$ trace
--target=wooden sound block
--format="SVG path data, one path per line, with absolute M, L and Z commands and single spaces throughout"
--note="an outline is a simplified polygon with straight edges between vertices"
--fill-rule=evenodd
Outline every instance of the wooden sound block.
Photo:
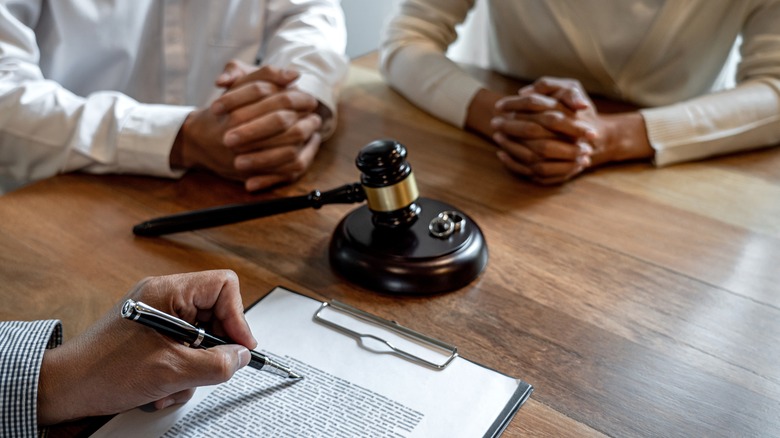
M 329 250 L 330 263 L 334 270 L 349 281 L 371 290 L 388 293 L 417 295 L 441 293 L 459 289 L 474 280 L 485 268 L 488 257 L 486 243 L 482 233 L 476 223 L 455 208 L 442 202 L 420 197 L 417 202 L 421 208 L 418 218 L 410 227 L 397 229 L 373 226 L 372 213 L 365 205 L 352 211 L 339 223 L 332 237 Z M 441 212 L 456 211 L 462 218 L 460 229 L 445 238 L 434 237 L 428 226 Z

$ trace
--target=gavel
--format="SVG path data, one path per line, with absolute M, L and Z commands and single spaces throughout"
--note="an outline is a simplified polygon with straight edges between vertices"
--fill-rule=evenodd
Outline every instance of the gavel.
M 478 226 L 464 214 L 447 204 L 420 196 L 412 169 L 407 160 L 407 148 L 393 140 L 377 140 L 363 147 L 354 162 L 361 173 L 359 183 L 348 184 L 326 192 L 316 190 L 302 196 L 208 208 L 153 219 L 135 226 L 132 231 L 138 236 L 155 236 L 229 224 L 307 208 L 319 208 L 326 204 L 367 202 L 343 218 L 334 231 L 329 247 L 330 266 L 348 280 L 375 291 L 405 294 L 431 294 L 458 289 L 476 278 L 486 266 L 488 256 L 485 240 Z
M 348 184 L 325 192 L 314 190 L 307 195 L 214 207 L 155 218 L 133 226 L 133 234 L 140 236 L 155 236 L 220 226 L 308 208 L 318 209 L 326 204 L 348 204 L 366 201 L 369 209 L 373 212 L 372 222 L 378 227 L 395 228 L 408 226 L 416 220 L 421 207 L 416 203 L 419 194 L 411 167 L 406 159 L 407 152 L 404 146 L 393 140 L 377 140 L 363 147 L 356 158 L 356 165 L 361 172 L 361 182 Z

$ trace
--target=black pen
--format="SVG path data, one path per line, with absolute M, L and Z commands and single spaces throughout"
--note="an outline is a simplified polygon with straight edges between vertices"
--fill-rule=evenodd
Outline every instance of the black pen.
M 204 330 L 174 316 L 167 314 L 141 302 L 129 299 L 122 305 L 121 314 L 123 318 L 138 322 L 152 328 L 165 335 L 194 348 L 207 348 L 230 343 L 222 339 L 205 332 Z M 250 350 L 251 356 L 249 366 L 259 370 L 298 380 L 301 376 L 292 371 L 289 367 L 274 360 L 254 350 Z

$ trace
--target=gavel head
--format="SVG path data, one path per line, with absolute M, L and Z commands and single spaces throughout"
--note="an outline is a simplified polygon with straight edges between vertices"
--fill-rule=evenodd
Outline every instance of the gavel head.
M 417 202 L 419 194 L 411 167 L 406 160 L 407 153 L 404 146 L 394 140 L 377 140 L 363 147 L 356 158 L 356 164 L 361 173 L 361 183 L 366 197 L 367 205 L 372 214 L 372 221 L 375 226 L 393 229 L 410 227 L 417 219 L 421 209 Z

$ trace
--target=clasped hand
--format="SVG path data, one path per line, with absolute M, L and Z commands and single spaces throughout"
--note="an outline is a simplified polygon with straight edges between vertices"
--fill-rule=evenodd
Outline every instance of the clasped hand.
M 245 188 L 250 191 L 260 190 L 282 183 L 293 182 L 305 173 L 313 161 L 321 142 L 319 131 L 323 121 L 317 111 L 321 105 L 316 98 L 294 87 L 293 83 L 300 75 L 295 71 L 266 66 L 259 68 L 237 61 L 231 61 L 216 81 L 216 85 L 227 90 L 208 107 L 193 111 L 184 122 L 171 155 L 171 165 L 186 168 L 203 168 L 228 178 L 244 181 Z
M 610 115 L 600 114 L 578 80 L 544 77 L 531 84 L 520 89 L 516 95 L 504 97 L 496 102 L 495 110 L 497 115 L 491 120 L 493 139 L 499 146 L 498 157 L 510 171 L 527 177 L 540 184 L 560 184 L 580 174 L 587 169 L 610 162 L 647 157 L 652 155 L 641 115 L 637 111 Z

